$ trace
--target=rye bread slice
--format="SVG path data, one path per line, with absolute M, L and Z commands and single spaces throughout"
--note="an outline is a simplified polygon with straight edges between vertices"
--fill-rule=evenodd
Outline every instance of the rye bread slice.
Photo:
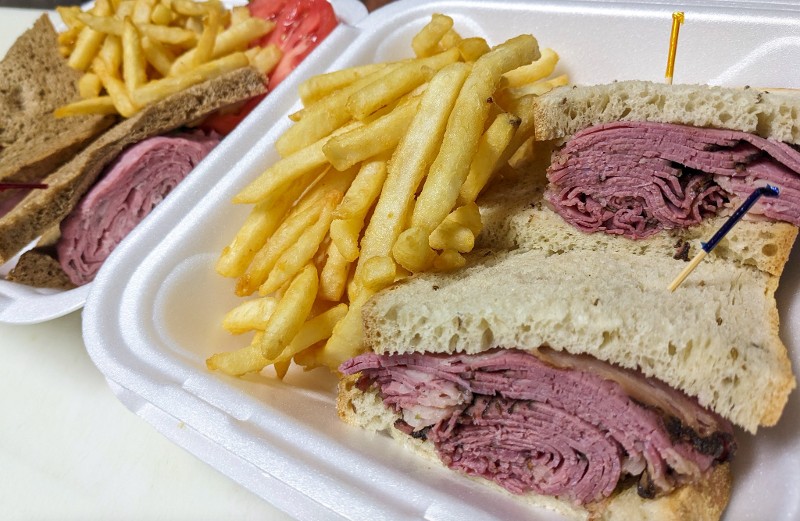
M 200 119 L 218 109 L 266 92 L 266 77 L 253 68 L 246 67 L 205 82 L 169 97 L 143 110 L 134 116 L 119 123 L 97 139 L 70 161 L 44 179 L 49 188 L 33 191 L 7 214 L 0 219 L 0 264 L 6 262 L 29 243 L 65 218 L 94 183 L 105 167 L 127 146 L 147 138 L 165 133 Z
M 4 116 L 0 121 L 0 180 L 14 182 L 38 182 L 68 160 L 116 121 L 116 117 L 95 115 L 56 119 L 51 115 L 54 109 L 79 98 L 77 82 L 82 73 L 69 67 L 66 60 L 59 54 L 56 32 L 47 15 L 42 15 L 32 27 L 16 40 L 0 64 L 0 111 Z

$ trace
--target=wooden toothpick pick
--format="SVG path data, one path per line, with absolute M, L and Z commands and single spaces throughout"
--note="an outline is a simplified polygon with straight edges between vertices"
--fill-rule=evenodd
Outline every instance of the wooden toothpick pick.
M 707 255 L 755 203 L 761 196 L 772 197 L 777 197 L 779 194 L 779 188 L 769 185 L 755 189 L 751 194 L 744 202 L 720 228 L 712 237 L 708 242 L 701 242 L 701 249 L 690 262 L 673 281 L 669 286 L 669 291 L 672 292 L 677 288 Z

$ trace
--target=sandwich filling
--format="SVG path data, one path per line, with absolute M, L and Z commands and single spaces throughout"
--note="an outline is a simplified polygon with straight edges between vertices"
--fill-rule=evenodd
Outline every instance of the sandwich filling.
M 575 134 L 553 157 L 547 173 L 550 184 L 544 197 L 565 220 L 585 232 L 602 231 L 635 239 L 647 237 L 665 229 L 683 228 L 697 224 L 703 219 L 736 206 L 757 187 L 769 184 L 780 188 L 780 198 L 758 201 L 749 214 L 800 225 L 800 152 L 788 144 L 762 138 L 745 132 L 650 122 L 616 122 L 592 127 Z
M 344 363 L 339 369 L 345 375 L 361 373 L 357 385 L 364 391 L 375 386 L 385 405 L 400 415 L 394 427 L 414 437 L 432 441 L 442 462 L 450 468 L 494 481 L 516 495 L 528 492 L 554 496 L 584 505 L 608 498 L 621 484 L 636 480 L 640 497 L 652 498 L 707 475 L 714 465 L 732 459 L 736 448 L 731 425 L 684 394 L 636 372 L 613 366 L 588 356 L 577 356 L 542 348 L 535 354 L 512 349 L 497 349 L 474 355 L 411 354 L 393 355 L 363 354 Z
M 60 265 L 73 284 L 82 285 L 92 281 L 102 264 L 118 244 L 134 228 L 164 199 L 221 140 L 214 132 L 208 135 L 201 131 L 184 132 L 150 138 L 126 148 L 101 176 L 100 180 L 81 200 L 66 219 L 61 224 L 61 237 L 56 246 Z

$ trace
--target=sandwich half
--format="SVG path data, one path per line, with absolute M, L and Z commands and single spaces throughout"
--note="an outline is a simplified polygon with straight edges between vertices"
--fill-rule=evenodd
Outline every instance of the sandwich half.
M 533 104 L 539 150 L 554 150 L 551 164 L 507 173 L 479 200 L 485 227 L 465 268 L 456 272 L 418 275 L 376 294 L 362 309 L 367 352 L 342 364 L 338 408 L 343 421 L 371 430 L 382 431 L 447 466 L 526 500 L 576 519 L 719 519 L 728 501 L 731 481 L 729 463 L 736 453 L 734 425 L 752 433 L 779 420 L 795 380 L 779 330 L 774 293 L 797 232 L 792 201 L 791 145 L 781 145 L 777 160 L 769 154 L 773 145 L 797 140 L 783 122 L 790 120 L 794 99 L 743 90 L 620 82 L 609 86 L 556 89 Z M 673 294 L 666 289 L 702 240 L 708 238 L 749 191 L 766 181 L 780 185 L 781 204 L 758 206 Z M 614 144 L 573 153 L 569 141 L 609 131 Z M 697 129 L 719 129 L 732 132 L 710 145 Z M 768 141 L 766 152 L 742 133 Z M 579 191 L 592 183 L 599 185 L 594 197 Z M 559 182 L 571 176 L 585 176 L 567 188 Z M 706 158 L 711 153 L 730 153 L 734 159 Z M 650 138 L 666 146 L 667 153 L 647 142 Z M 621 140 L 618 129 L 636 129 Z M 653 195 L 652 185 L 667 188 Z

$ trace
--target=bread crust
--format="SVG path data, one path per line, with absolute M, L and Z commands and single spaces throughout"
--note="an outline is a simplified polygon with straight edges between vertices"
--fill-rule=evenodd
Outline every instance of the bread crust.
M 551 497 L 531 493 L 521 496 L 513 495 L 491 481 L 474 477 L 468 477 L 496 490 L 510 500 L 522 501 L 532 506 L 553 510 L 570 519 L 593 521 L 626 521 L 630 520 L 653 521 L 718 521 L 729 501 L 732 484 L 730 466 L 726 463 L 715 467 L 707 478 L 700 482 L 683 486 L 664 496 L 650 500 L 639 497 L 635 485 L 617 491 L 604 501 L 582 507 Z M 394 428 L 394 421 L 400 417 L 385 407 L 374 388 L 362 392 L 356 385 L 359 374 L 344 377 L 339 383 L 337 398 L 337 412 L 344 422 L 371 432 L 383 432 L 413 452 L 443 466 L 430 442 L 416 439 Z

